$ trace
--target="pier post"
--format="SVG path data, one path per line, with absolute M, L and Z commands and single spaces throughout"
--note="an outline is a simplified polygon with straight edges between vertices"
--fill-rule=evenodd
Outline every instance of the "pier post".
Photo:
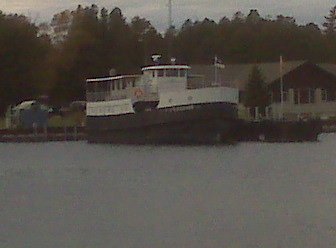
M 66 142 L 67 138 L 67 128 L 65 125 L 64 130 L 64 139 Z
M 33 133 L 36 137 L 38 132 L 37 129 L 37 124 L 34 122 L 32 126 L 33 126 Z
M 75 126 L 74 129 L 74 140 L 77 141 L 77 126 Z
M 255 107 L 255 120 L 259 120 L 259 108 L 257 107 Z
M 43 130 L 44 128 L 44 134 L 46 141 L 48 138 L 48 134 L 47 125 L 44 125 Z

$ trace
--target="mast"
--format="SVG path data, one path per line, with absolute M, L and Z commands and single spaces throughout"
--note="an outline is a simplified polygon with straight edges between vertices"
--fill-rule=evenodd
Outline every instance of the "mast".
M 283 57 L 281 54 L 280 59 L 280 69 L 279 67 L 280 71 L 280 90 L 281 106 L 281 119 L 285 118 L 284 117 L 284 93 L 283 76 Z
M 216 54 L 214 63 L 215 71 L 215 85 L 217 85 L 218 81 L 218 67 L 217 69 L 218 65 L 218 58 Z
M 172 0 L 168 0 L 168 30 L 173 26 L 172 13 Z

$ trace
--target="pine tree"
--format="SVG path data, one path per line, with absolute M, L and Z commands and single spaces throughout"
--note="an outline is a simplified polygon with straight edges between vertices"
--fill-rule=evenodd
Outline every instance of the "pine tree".
M 9 104 L 17 104 L 22 101 L 30 99 L 34 99 L 44 92 L 42 92 L 45 88 L 47 78 L 48 78 L 46 66 L 46 58 L 50 50 L 50 41 L 43 36 L 38 37 L 38 27 L 30 22 L 30 21 L 27 17 L 20 15 L 5 15 L 0 10 L 0 86 L 0 116 Z
M 325 17 L 326 20 L 324 24 L 323 22 L 323 26 L 325 27 L 325 33 L 330 36 L 335 37 L 336 33 L 336 4 L 330 11 L 328 16 Z
M 265 115 L 265 109 L 270 103 L 270 98 L 267 87 L 263 78 L 261 71 L 258 66 L 254 66 L 249 76 L 249 80 L 247 85 L 245 101 L 245 106 L 251 108 L 251 114 L 254 114 L 254 111 L 256 107 L 258 107 L 261 114 Z

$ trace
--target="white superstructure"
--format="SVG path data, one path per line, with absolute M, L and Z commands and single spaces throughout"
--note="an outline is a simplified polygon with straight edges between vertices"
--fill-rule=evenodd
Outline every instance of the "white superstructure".
M 184 110 L 193 105 L 211 103 L 227 103 L 238 104 L 238 89 L 214 86 L 212 87 L 204 87 L 201 85 L 198 87 L 189 87 L 192 79 L 188 73 L 191 68 L 185 65 L 157 65 L 142 68 L 143 75 L 120 76 L 98 79 L 87 79 L 87 116 L 109 116 L 136 113 L 135 106 L 136 104 L 152 106 L 156 109 L 162 109 L 180 107 L 187 107 L 179 109 Z M 145 108 L 144 111 L 150 111 L 154 108 Z

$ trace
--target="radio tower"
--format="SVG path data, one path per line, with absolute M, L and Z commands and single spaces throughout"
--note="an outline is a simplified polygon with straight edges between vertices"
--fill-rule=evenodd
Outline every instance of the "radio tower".
M 168 12 L 169 10 L 168 17 L 168 29 L 172 28 L 173 24 L 172 15 L 172 0 L 168 0 Z

